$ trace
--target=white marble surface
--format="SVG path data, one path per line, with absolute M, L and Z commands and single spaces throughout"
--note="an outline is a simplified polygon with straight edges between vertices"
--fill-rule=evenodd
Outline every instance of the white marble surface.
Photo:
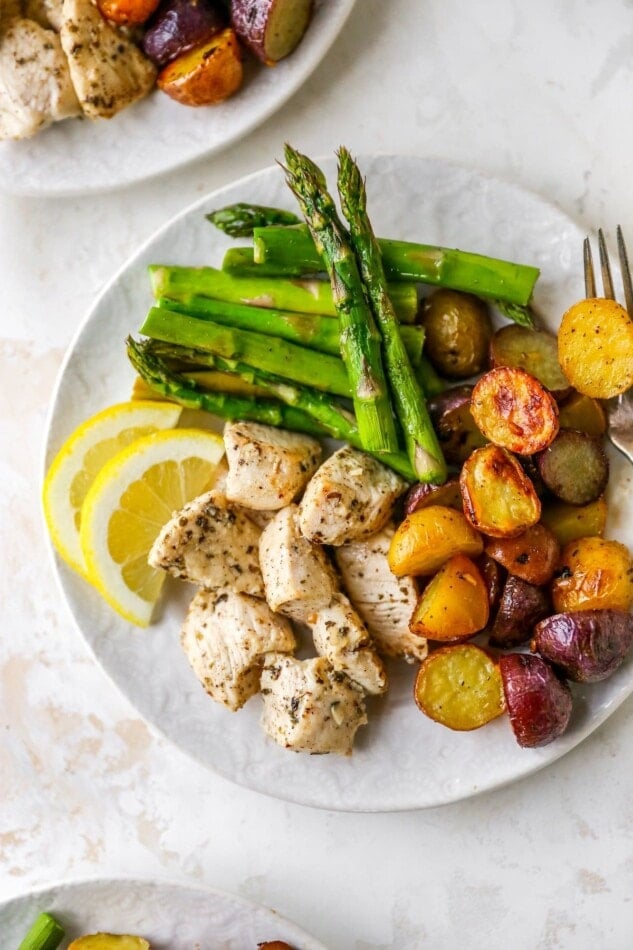
M 47 562 L 39 512 L 40 451 L 48 399 L 65 349 L 90 301 L 130 252 L 169 216 L 205 192 L 271 162 L 286 139 L 317 156 L 344 142 L 356 152 L 378 151 L 437 156 L 467 163 L 535 190 L 558 204 L 587 228 L 620 224 L 633 236 L 633 126 L 627 120 L 633 80 L 633 5 L 623 0 L 487 1 L 469 5 L 452 0 L 359 0 L 343 35 L 308 83 L 278 115 L 236 147 L 163 179 L 127 191 L 70 200 L 0 199 L 0 470 L 2 634 L 0 652 L 0 897 L 8 897 L 61 878 L 124 874 L 206 882 L 276 908 L 334 950 L 445 948 L 544 950 L 630 947 L 633 882 L 633 764 L 629 750 L 633 726 L 633 705 L 629 699 L 592 737 L 555 764 L 514 786 L 462 803 L 423 812 L 375 815 L 326 813 L 286 804 L 240 789 L 209 773 L 151 733 L 96 666 L 70 624 Z

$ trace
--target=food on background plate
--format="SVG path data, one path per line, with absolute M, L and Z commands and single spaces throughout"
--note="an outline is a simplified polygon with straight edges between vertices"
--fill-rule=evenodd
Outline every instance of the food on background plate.
M 588 637 L 596 652 L 588 677 L 610 674 L 628 654 L 629 628 L 623 620 L 633 601 L 632 558 L 623 544 L 604 540 L 608 470 L 601 444 L 605 419 L 599 402 L 573 388 L 556 368 L 556 338 L 532 327 L 530 295 L 538 272 L 522 265 L 410 243 L 375 239 L 367 215 L 365 185 L 349 153 L 341 149 L 338 182 L 345 226 L 317 166 L 287 146 L 285 173 L 308 226 L 282 210 L 242 203 L 207 215 L 224 231 L 254 240 L 221 269 L 153 265 L 149 273 L 156 302 L 141 325 L 142 340 L 127 339 L 127 350 L 142 395 L 225 419 L 223 435 L 198 473 L 205 486 L 141 531 L 131 578 L 145 577 L 152 592 L 136 621 L 149 622 L 160 569 L 197 586 L 180 638 L 194 672 L 209 695 L 233 712 L 261 691 L 264 731 L 277 743 L 294 751 L 350 754 L 357 731 L 369 718 L 364 698 L 386 693 L 388 682 L 383 656 L 419 663 L 415 702 L 434 720 L 459 731 L 478 728 L 507 711 L 518 744 L 531 748 L 556 739 L 570 722 L 575 658 Z M 489 336 L 485 319 L 477 331 L 491 345 L 479 379 L 446 389 L 444 349 L 435 358 L 412 308 L 421 283 L 444 284 L 453 296 L 469 291 L 474 281 L 490 307 L 516 322 Z M 109 536 L 112 511 L 136 516 L 125 476 L 120 478 L 101 518 L 81 510 L 81 537 L 97 522 L 102 540 Z M 102 583 L 127 581 L 103 542 L 98 570 Z M 462 331 L 450 337 L 457 365 L 472 365 Z M 576 639 L 565 655 L 558 615 L 568 616 Z M 119 585 L 112 601 L 128 618 L 133 615 Z M 538 629 L 549 630 L 548 646 L 538 653 Z M 169 448 L 179 430 L 152 437 Z M 575 619 L 580 609 L 601 613 L 597 621 Z M 103 469 L 120 471 L 117 455 Z M 132 458 L 134 443 L 118 455 Z M 430 269 L 430 259 L 451 264 Z
M 220 0 L 64 0 L 37 5 L 23 0 L 7 5 L 0 16 L 0 140 L 28 138 L 52 123 L 71 117 L 109 118 L 146 96 L 156 87 L 183 105 L 198 107 L 221 103 L 243 87 L 243 60 L 249 50 L 269 67 L 291 54 L 300 42 L 311 20 L 314 4 L 308 0 L 234 0 L 226 5 Z

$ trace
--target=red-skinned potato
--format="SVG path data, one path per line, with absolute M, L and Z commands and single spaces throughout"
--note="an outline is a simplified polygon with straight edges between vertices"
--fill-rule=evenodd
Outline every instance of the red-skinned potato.
M 228 20 L 226 12 L 222 7 L 209 0 L 168 0 L 161 4 L 146 31 L 142 42 L 143 52 L 158 66 L 163 66 L 190 50 L 202 45 L 226 28 Z
M 449 478 L 443 485 L 434 485 L 426 483 L 416 483 L 409 490 L 404 500 L 404 513 L 408 515 L 419 509 L 433 505 L 440 505 L 462 511 L 462 503 L 458 477 Z
M 421 664 L 414 686 L 414 697 L 419 709 L 433 720 L 456 731 L 469 731 L 480 727 L 498 717 L 504 711 L 505 705 L 501 678 L 498 665 L 490 655 L 474 644 L 459 644 L 440 648 L 431 653 Z
M 489 642 L 492 646 L 504 648 L 514 647 L 529 640 L 532 635 L 534 625 L 551 611 L 551 600 L 546 589 L 530 584 L 522 579 L 510 574 L 504 586 L 495 618 L 491 627 Z
M 633 617 L 628 611 L 608 610 L 580 611 L 556 614 L 546 618 L 535 626 L 531 649 L 556 666 L 571 680 L 577 682 L 596 682 L 606 679 L 622 664 L 633 642 Z
M 564 733 L 569 723 L 572 711 L 572 696 L 568 685 L 558 677 L 552 666 L 539 656 L 531 654 L 513 653 L 499 657 L 499 666 L 510 723 L 518 744 L 525 748 L 534 748 L 548 744 Z
M 111 22 L 123 26 L 133 26 L 145 23 L 157 8 L 159 0 L 97 0 L 97 6 L 104 17 Z
M 231 0 L 230 9 L 232 25 L 240 39 L 261 61 L 268 65 L 272 65 L 290 54 L 300 42 L 310 22 L 313 11 L 313 0 Z
M 242 84 L 243 74 L 241 51 L 235 33 L 229 28 L 214 37 L 201 47 L 197 47 L 174 60 L 165 67 L 158 76 L 157 84 L 161 90 L 175 100 L 185 105 L 196 107 L 215 104 L 225 100 L 237 91 Z
M 513 537 L 519 535 L 539 520 L 541 505 L 533 485 L 516 458 L 504 449 L 493 445 L 487 445 L 472 452 L 464 464 L 460 474 L 460 484 L 464 513 L 474 528 L 492 537 Z
M 449 465 L 462 465 L 474 449 L 485 445 L 488 441 L 476 425 L 470 409 L 470 405 L 473 387 L 469 385 L 462 385 L 445 390 L 429 400 L 429 412 L 438 436 L 446 460 Z
M 491 558 L 503 565 L 508 571 L 531 584 L 539 586 L 547 583 L 552 579 L 560 554 L 560 546 L 554 535 L 540 523 L 529 528 L 516 538 L 498 538 L 488 541 L 485 547 L 485 553 Z
M 495 444 L 521 455 L 531 455 L 544 449 L 554 440 L 559 428 L 557 404 L 552 396 L 537 379 L 521 369 L 506 367 L 499 367 L 484 374 L 474 386 L 471 401 L 471 412 L 476 424 L 486 438 Z

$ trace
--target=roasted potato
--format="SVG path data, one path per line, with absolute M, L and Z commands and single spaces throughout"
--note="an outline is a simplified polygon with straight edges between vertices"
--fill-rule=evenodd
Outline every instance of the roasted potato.
M 487 588 L 475 564 L 466 555 L 458 554 L 449 559 L 427 585 L 414 608 L 410 623 L 410 631 L 428 639 L 447 642 L 468 638 L 483 629 L 487 625 L 489 614 L 489 604 Z
M 284 941 L 274 940 L 276 941 L 268 941 L 257 944 L 258 950 L 294 950 L 291 946 Z
M 172 98 L 183 104 L 196 107 L 219 103 L 235 93 L 241 86 L 243 77 L 242 58 L 241 51 L 234 31 L 229 28 L 216 35 L 208 42 L 180 56 L 167 65 L 159 74 L 157 81 L 159 88 Z
M 552 579 L 560 554 L 560 545 L 551 531 L 541 524 L 535 524 L 515 538 L 496 538 L 488 541 L 485 546 L 485 552 L 488 556 L 501 564 L 511 573 L 533 585 L 544 585 Z
M 601 609 L 629 610 L 633 603 L 633 559 L 626 546 L 616 541 L 593 537 L 586 537 L 570 543 L 563 549 L 561 556 L 561 568 L 552 585 L 552 596 L 555 610 L 559 613 L 571 611 Z
M 536 625 L 531 648 L 562 671 L 566 677 L 575 682 L 596 682 L 607 678 L 622 664 L 633 642 L 633 616 L 627 611 L 606 609 L 560 613 L 546 618 Z
M 479 647 L 472 644 L 459 644 L 441 648 L 433 652 L 422 662 L 416 678 L 414 689 L 415 700 L 420 710 L 437 722 L 459 732 L 477 729 L 501 715 L 505 707 L 502 682 L 498 666 L 494 659 Z
M 474 528 L 493 537 L 513 537 L 519 535 L 539 520 L 541 505 L 531 482 L 516 458 L 504 449 L 493 445 L 488 445 L 474 451 L 462 467 L 460 482 L 464 512 L 468 520 Z
M 433 485 L 426 483 L 416 483 L 410 489 L 404 499 L 404 510 L 407 515 L 419 509 L 433 505 L 439 505 L 456 509 L 462 511 L 461 495 L 458 477 L 449 478 L 443 485 Z
M 69 945 L 68 950 L 149 950 L 150 946 L 149 942 L 143 938 L 135 936 L 104 933 L 97 933 L 90 935 L 85 935 L 75 940 Z
M 548 501 L 543 504 L 541 515 L 541 521 L 555 535 L 561 547 L 580 538 L 603 535 L 606 526 L 607 512 L 607 505 L 603 497 L 585 506 L 570 505 L 563 502 L 556 502 Z
M 439 373 L 449 379 L 464 379 L 479 373 L 487 367 L 488 351 L 492 334 L 492 324 L 486 303 L 473 295 L 448 289 L 439 289 L 429 295 L 422 303 L 421 320 L 425 330 L 425 352 Z
M 570 504 L 584 505 L 596 500 L 601 496 L 605 489 L 609 478 L 609 463 L 601 442 L 586 433 L 573 430 L 561 430 L 551 444 L 537 456 L 538 469 L 544 484 L 557 498 Z
M 212 0 L 167 0 L 161 4 L 146 31 L 142 43 L 145 54 L 158 66 L 163 66 L 185 53 L 204 44 L 227 27 L 228 17 L 223 7 Z
M 570 393 L 571 388 L 558 363 L 557 337 L 542 329 L 532 329 L 513 324 L 502 327 L 494 334 L 490 347 L 490 361 L 493 368 L 503 366 L 522 369 L 541 382 L 558 401 Z
M 115 24 L 123 26 L 133 26 L 145 23 L 157 8 L 159 0 L 97 0 L 97 6 L 104 17 Z
M 490 645 L 503 648 L 514 647 L 530 639 L 535 624 L 551 612 L 551 600 L 547 590 L 529 583 L 513 575 L 508 575 L 501 596 L 498 609 L 491 627 L 489 641 Z
M 562 319 L 558 334 L 558 352 L 560 365 L 566 377 L 574 388 L 585 395 L 600 399 L 607 399 L 625 391 L 633 385 L 633 322 L 625 308 L 614 300 L 603 298 L 590 298 L 580 301 L 567 310 Z
M 465 385 L 445 390 L 429 400 L 429 411 L 447 463 L 451 465 L 461 465 L 466 460 L 473 450 L 489 442 L 476 425 L 470 409 L 470 404 L 473 386 Z
M 496 561 L 489 557 L 484 553 L 478 557 L 475 561 L 486 587 L 488 597 L 490 613 L 492 614 L 498 607 L 505 582 L 507 573 L 505 569 Z
M 230 9 L 232 26 L 242 42 L 265 64 L 272 65 L 289 55 L 300 42 L 310 22 L 313 11 L 313 0 L 231 0 Z
M 600 402 L 586 395 L 574 391 L 559 406 L 559 424 L 561 429 L 571 429 L 586 433 L 591 436 L 598 438 L 605 434 L 607 425 L 605 412 Z
M 531 654 L 513 653 L 499 657 L 499 666 L 510 723 L 519 746 L 530 748 L 546 745 L 564 733 L 569 723 L 572 711 L 572 696 L 568 685 L 558 677 L 552 666 L 539 656 Z
M 459 553 L 472 557 L 481 554 L 483 550 L 483 539 L 471 526 L 462 513 L 448 507 L 433 505 L 418 510 L 407 516 L 394 533 L 388 556 L 388 561 L 391 572 L 398 576 L 413 575 L 427 575 L 435 572 L 450 558 Z
M 498 367 L 483 375 L 474 386 L 470 408 L 476 424 L 483 434 L 493 443 L 521 455 L 532 455 L 546 448 L 554 440 L 559 428 L 557 404 L 552 396 L 535 377 L 521 369 Z

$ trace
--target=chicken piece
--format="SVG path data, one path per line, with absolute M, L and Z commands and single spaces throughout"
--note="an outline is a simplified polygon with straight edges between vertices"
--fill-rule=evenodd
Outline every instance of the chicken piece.
M 264 588 L 258 555 L 260 531 L 243 513 L 226 506 L 222 494 L 212 490 L 195 499 L 174 515 L 161 531 L 153 545 L 148 558 L 150 565 L 164 570 L 176 577 L 211 590 L 225 588 L 259 597 L 264 597 Z
M 296 505 L 291 505 L 278 512 L 261 534 L 259 549 L 260 564 L 264 582 L 266 600 L 271 608 L 284 614 L 299 622 L 308 622 L 315 613 L 328 606 L 338 586 L 334 571 L 321 547 L 312 544 L 301 535 L 298 523 L 298 509 Z
M 387 677 L 383 663 L 377 655 L 367 629 L 345 595 L 341 593 L 335 593 L 329 605 L 325 608 L 321 609 L 310 623 L 314 644 L 318 654 L 327 658 L 335 670 L 342 671 L 368 694 L 383 694 L 387 689 Z
M 296 647 L 296 641 L 289 622 L 285 618 L 274 615 L 263 600 L 226 589 L 218 592 L 199 590 L 191 603 L 181 633 L 181 644 L 198 679 L 211 697 L 233 711 L 240 709 L 260 688 L 260 677 L 266 653 L 291 653 Z
M 54 29 L 57 33 L 61 29 L 62 17 L 62 6 L 63 0 L 25 0 L 23 11 L 23 15 L 27 18 L 33 20 L 48 29 Z
M 264 731 L 278 744 L 289 749 L 317 754 L 334 752 L 345 755 L 351 754 L 355 734 L 358 728 L 367 723 L 363 692 L 343 672 L 335 671 L 324 656 L 301 661 L 287 655 L 271 654 L 266 657 L 261 678 L 261 689 L 264 705 L 262 724 Z
M 28 19 L 17 18 L 2 27 L 0 38 L 0 140 L 28 138 L 55 121 L 80 114 L 81 110 L 72 84 L 68 65 L 57 34 Z
M 373 536 L 336 549 L 335 560 L 342 579 L 344 589 L 367 627 L 380 653 L 390 656 L 402 657 L 409 662 L 423 660 L 428 652 L 426 639 L 412 633 L 409 628 L 409 622 L 418 598 L 418 592 L 415 580 L 410 577 L 397 577 L 390 572 L 387 556 L 394 531 L 393 525 L 389 525 Z
M 338 546 L 356 539 L 370 536 L 384 526 L 391 516 L 394 503 L 407 486 L 397 474 L 370 456 L 353 448 L 346 446 L 337 451 L 324 462 L 309 482 L 300 505 L 300 527 L 304 536 L 314 542 Z
M 319 442 L 307 436 L 255 423 L 236 422 L 227 424 L 224 429 L 224 441 L 229 469 L 226 485 L 227 497 L 235 503 L 245 507 L 260 510 L 277 510 L 293 502 L 303 489 L 318 466 L 322 450 Z
M 63 49 L 68 59 L 72 82 L 84 113 L 91 118 L 109 118 L 149 93 L 155 84 L 156 71 L 154 66 L 134 43 L 103 18 L 98 9 L 90 0 L 63 0 L 60 36 Z

